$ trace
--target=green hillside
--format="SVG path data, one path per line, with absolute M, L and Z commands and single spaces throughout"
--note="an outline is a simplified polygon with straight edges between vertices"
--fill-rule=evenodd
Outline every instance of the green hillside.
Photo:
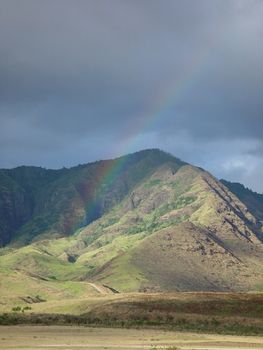
M 105 171 L 100 180 L 91 178 L 91 172 L 97 174 L 105 162 L 100 162 L 67 170 L 61 170 L 43 179 L 43 189 L 39 189 L 38 203 L 35 207 L 48 219 L 47 229 L 43 230 L 35 215 L 16 232 L 11 245 L 1 249 L 0 262 L 2 274 L 1 293 L 6 296 L 10 287 L 10 275 L 12 282 L 12 293 L 18 305 L 27 295 L 35 296 L 36 284 L 50 286 L 44 296 L 45 300 L 52 302 L 56 298 L 52 290 L 62 288 L 66 299 L 72 297 L 74 293 L 68 295 L 67 288 L 92 290 L 91 285 L 111 291 L 128 292 L 193 291 L 263 291 L 262 230 L 259 217 L 222 183 L 203 170 L 180 161 L 158 150 L 150 150 L 127 156 L 123 164 L 118 163 L 118 171 L 106 181 Z M 64 224 L 68 214 L 72 216 L 72 223 L 77 217 L 76 212 L 83 210 L 85 216 L 96 215 L 89 218 L 90 223 L 79 228 L 73 234 L 58 238 L 66 232 L 59 230 L 60 225 Z M 85 190 L 77 192 L 78 186 L 85 184 L 93 184 L 94 180 L 98 185 L 91 197 L 87 186 Z M 22 279 L 27 279 L 32 286 L 32 292 L 21 287 Z M 22 246 L 30 237 L 36 241 L 26 246 Z M 50 217 L 57 215 L 60 219 L 52 221 Z M 37 228 L 36 236 L 32 236 L 33 227 Z M 93 198 L 92 206 L 87 198 Z M 81 194 L 83 200 L 78 202 Z M 36 193 L 32 186 L 32 194 Z M 26 187 L 26 180 L 22 185 Z
M 34 200 L 31 216 L 13 235 L 11 243 L 0 250 L 1 297 L 2 309 L 7 310 L 13 305 L 39 304 L 37 295 L 45 300 L 46 305 L 60 305 L 61 311 L 68 301 L 74 299 L 71 303 L 79 307 L 80 301 L 87 296 L 128 292 L 197 291 L 223 291 L 254 292 L 263 290 L 263 247 L 261 218 L 249 203 L 236 194 L 206 171 L 182 162 L 159 150 L 148 150 L 111 161 L 101 162 L 53 172 L 32 168 L 41 174 L 41 186 L 37 187 L 30 169 L 19 169 L 27 176 L 19 176 L 21 185 L 17 185 L 17 178 L 4 175 L 2 187 L 9 188 L 11 197 L 14 193 L 28 193 Z M 2 222 L 8 218 L 2 215 Z M 46 220 L 46 226 L 41 225 Z

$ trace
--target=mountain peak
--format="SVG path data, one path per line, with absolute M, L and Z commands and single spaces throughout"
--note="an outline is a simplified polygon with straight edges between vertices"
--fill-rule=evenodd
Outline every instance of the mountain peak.
M 52 270 L 52 278 L 59 280 L 93 280 L 121 291 L 201 290 L 236 291 L 258 290 L 263 276 L 262 260 L 263 240 L 261 217 L 262 212 L 262 197 L 238 185 L 220 181 L 204 170 L 186 163 L 159 149 L 147 149 L 114 159 L 95 162 L 65 170 L 52 171 L 38 168 L 23 168 L 0 172 L 1 185 L 0 190 L 0 234 L 2 245 L 11 244 L 14 249 L 11 253 L 0 256 L 0 265 L 12 269 L 20 269 L 48 280 Z
M 0 244 L 6 244 L 15 237 L 24 242 L 29 242 L 39 236 L 48 237 L 50 233 L 54 236 L 60 236 L 72 234 L 78 228 L 89 223 L 98 218 L 119 202 L 141 181 L 162 165 L 169 162 L 173 163 L 175 168 L 182 166 L 183 162 L 169 154 L 158 149 L 147 149 L 110 160 L 104 160 L 68 169 L 50 170 L 38 167 L 24 166 L 13 169 L 5 169 L 0 172 L 1 182 L 0 201 Z

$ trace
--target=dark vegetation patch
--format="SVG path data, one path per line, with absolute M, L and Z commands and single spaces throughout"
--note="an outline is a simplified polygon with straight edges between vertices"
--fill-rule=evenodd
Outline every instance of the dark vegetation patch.
M 147 179 L 161 166 L 168 163 L 176 170 L 186 163 L 166 153 L 156 149 L 137 152 L 114 160 L 99 161 L 74 167 L 69 169 L 51 170 L 35 167 L 24 166 L 13 169 L 0 169 L 0 247 L 16 241 L 21 245 L 31 243 L 33 239 L 40 238 L 44 233 L 47 238 L 58 236 L 67 236 L 72 234 L 78 229 L 99 218 L 123 200 L 142 180 Z M 116 168 L 117 170 L 114 176 L 104 176 Z M 114 224 L 114 218 L 112 222 L 107 223 L 108 226 Z M 156 184 L 151 182 L 150 187 Z
M 46 302 L 46 300 L 40 296 L 38 295 L 34 296 L 30 296 L 22 297 L 20 299 L 26 303 L 30 304 L 39 303 Z
M 261 220 L 263 220 L 263 194 L 261 194 L 254 192 L 243 185 L 239 183 L 235 183 L 224 180 L 220 180 L 224 185 L 242 201 L 247 207 L 251 213 L 252 213 Z
M 263 295 L 259 294 L 229 294 L 225 293 L 219 294 L 207 293 L 205 294 L 185 293 L 186 297 L 181 298 L 170 296 L 166 298 L 160 296 L 148 295 L 144 295 L 138 296 L 130 300 L 123 301 L 115 300 L 99 306 L 95 306 L 91 311 L 85 314 L 79 315 L 45 314 L 23 313 L 19 312 L 7 313 L 0 315 L 0 325 L 29 324 L 56 325 L 81 325 L 109 327 L 121 327 L 128 328 L 132 327 L 169 329 L 169 330 L 242 335 L 263 335 Z
M 178 315 L 178 317 L 173 317 L 169 314 L 160 316 L 156 318 L 152 318 L 148 317 L 144 314 L 136 315 L 127 319 L 123 319 L 114 316 L 100 317 L 89 315 L 82 315 L 78 316 L 74 315 L 52 314 L 35 314 L 17 313 L 5 313 L 0 315 L 0 325 L 15 325 L 22 324 L 45 325 L 84 325 L 97 327 L 130 328 L 154 328 L 178 331 L 184 331 L 206 333 L 228 334 L 237 335 L 255 335 L 259 336 L 263 334 L 263 324 L 255 321 L 252 323 L 250 319 L 242 318 L 236 318 L 232 319 L 213 317 L 190 317 L 186 315 Z

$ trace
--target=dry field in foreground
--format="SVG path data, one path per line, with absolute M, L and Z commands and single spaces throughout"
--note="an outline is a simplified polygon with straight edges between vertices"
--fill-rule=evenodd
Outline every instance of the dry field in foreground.
M 263 349 L 263 337 L 253 337 L 199 334 L 167 331 L 162 330 L 124 329 L 96 328 L 69 326 L 0 326 L 0 350 L 16 350 L 25 349 L 30 350 L 59 349 L 66 350 L 89 349 L 100 350 L 104 349 L 129 350 L 135 349 L 139 350 L 146 349 L 163 349 L 171 347 L 171 349 L 183 349 L 188 350 L 192 349 L 227 350 L 235 350 L 239 349 L 244 350 L 259 349 Z
M 227 293 L 174 293 L 146 294 L 139 293 L 135 294 L 100 295 L 78 300 L 62 300 L 58 302 L 47 302 L 24 304 L 30 306 L 29 310 L 5 312 L 0 310 L 0 325 L 48 325 L 73 326 L 81 325 L 85 326 L 117 328 L 147 328 L 206 333 L 258 336 L 263 335 L 263 294 Z

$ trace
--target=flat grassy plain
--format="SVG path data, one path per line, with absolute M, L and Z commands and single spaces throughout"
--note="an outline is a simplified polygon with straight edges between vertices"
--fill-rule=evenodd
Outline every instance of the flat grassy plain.
M 210 350 L 235 350 L 239 349 L 244 350 L 259 349 L 263 349 L 263 337 L 242 337 L 221 335 L 199 334 L 147 329 L 123 329 L 95 328 L 75 326 L 66 327 L 62 326 L 0 326 L 0 349 L 20 350 L 21 349 L 35 350 L 58 349 L 68 350 L 83 349 L 93 349 L 99 350 L 106 349 L 127 350 L 138 349 L 136 350 L 151 349 L 169 349 L 171 350 L 180 349 L 191 350 L 189 349 L 199 350 L 203 349 Z
M 18 311 L 11 311 L 11 305 L 0 305 L 0 325 L 54 325 L 69 326 L 80 325 L 96 327 L 121 328 L 161 329 L 169 331 L 183 331 L 201 333 L 259 336 L 263 335 L 263 294 L 231 293 L 135 293 L 104 294 L 94 288 L 95 294 L 76 299 L 62 299 L 43 302 L 29 303 L 24 302 L 24 307 L 30 305 L 30 309 L 24 312 Z

